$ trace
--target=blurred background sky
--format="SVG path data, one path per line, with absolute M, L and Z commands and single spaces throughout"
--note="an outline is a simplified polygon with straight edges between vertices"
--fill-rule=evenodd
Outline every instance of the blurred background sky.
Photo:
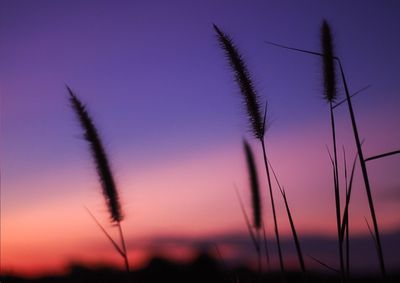
M 268 119 L 270 126 L 266 136 L 267 152 L 286 190 L 300 236 L 334 237 L 336 228 L 331 169 L 326 147 L 331 145 L 329 109 L 322 97 L 321 62 L 318 58 L 281 49 L 265 44 L 266 40 L 312 50 L 319 50 L 319 31 L 322 20 L 326 18 L 332 26 L 336 50 L 344 65 L 351 93 L 369 84 L 370 88 L 352 99 L 366 156 L 399 149 L 400 63 L 400 1 L 114 1 L 21 1 L 1 0 L 0 5 L 1 183 L 2 195 L 2 265 L 5 270 L 26 274 L 61 271 L 69 261 L 121 263 L 113 249 L 85 211 L 85 205 L 112 231 L 96 174 L 78 123 L 69 105 L 65 84 L 69 85 L 86 104 L 100 131 L 111 159 L 120 192 L 126 218 L 123 224 L 128 239 L 132 266 L 139 267 L 151 253 L 163 253 L 178 259 L 188 256 L 192 241 L 203 239 L 211 240 L 247 232 L 234 191 L 235 183 L 249 205 L 248 185 L 242 142 L 243 138 L 249 139 L 258 156 L 260 178 L 265 189 L 265 179 L 259 147 L 249 132 L 238 89 L 212 29 L 213 22 L 233 38 L 247 62 L 262 100 L 269 102 Z M 399 156 L 394 156 L 368 163 L 377 213 L 383 233 L 397 233 L 400 229 L 400 201 Z M 368 233 L 364 218 L 370 216 L 360 172 L 357 166 L 353 201 L 351 205 L 351 233 L 356 238 Z M 338 145 L 345 146 L 349 163 L 354 158 L 355 150 L 347 109 L 344 105 L 337 109 Z M 281 198 L 274 190 L 282 235 L 291 236 Z M 264 208 L 269 237 L 273 237 L 271 210 L 266 197 Z M 335 245 L 331 252 L 316 248 L 324 260 L 337 264 Z M 223 252 L 235 259 L 235 247 L 227 245 Z M 180 239 L 164 246 L 157 244 L 162 239 Z M 394 247 L 383 244 L 385 251 L 390 254 Z M 374 257 L 371 266 L 377 267 Z M 374 249 L 370 242 L 366 249 Z

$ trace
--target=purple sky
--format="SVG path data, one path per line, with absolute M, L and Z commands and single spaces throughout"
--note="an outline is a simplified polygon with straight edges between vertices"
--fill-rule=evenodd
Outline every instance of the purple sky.
M 332 233 L 335 227 L 329 163 L 324 144 L 331 144 L 327 105 L 322 98 L 322 78 L 319 59 L 270 46 L 263 42 L 267 40 L 312 50 L 319 50 L 319 27 L 325 17 L 332 26 L 337 54 L 342 59 L 352 92 L 370 84 L 371 88 L 353 99 L 361 135 L 365 140 L 364 148 L 367 156 L 399 149 L 400 63 L 400 1 L 386 1 L 293 1 L 6 1 L 0 2 L 0 36 L 1 158 L 5 256 L 10 258 L 10 267 L 30 269 L 32 262 L 21 263 L 16 246 L 33 252 L 41 245 L 34 240 L 18 242 L 14 235 L 28 233 L 38 238 L 40 228 L 27 224 L 23 217 L 33 215 L 31 221 L 39 221 L 55 235 L 63 229 L 53 217 L 70 223 L 74 217 L 81 219 L 75 229 L 73 223 L 67 225 L 76 232 L 75 241 L 65 239 L 68 247 L 94 235 L 104 242 L 94 226 L 88 233 L 80 231 L 93 224 L 82 208 L 83 203 L 93 207 L 96 214 L 105 215 L 94 171 L 78 124 L 69 106 L 65 86 L 66 82 L 87 105 L 102 134 L 120 185 L 127 216 L 127 230 L 137 234 L 137 226 L 150 235 L 172 231 L 194 233 L 245 228 L 231 187 L 236 183 L 245 191 L 247 183 L 241 144 L 243 136 L 250 138 L 237 87 L 212 29 L 213 23 L 232 36 L 247 62 L 262 100 L 268 99 L 270 128 L 266 135 L 268 151 L 287 190 L 301 229 L 308 232 Z M 400 181 L 398 177 L 399 156 L 374 162 L 369 168 L 384 229 L 393 230 L 400 227 L 398 212 Z M 354 146 L 346 105 L 337 111 L 339 144 L 347 147 L 349 157 L 353 158 Z M 355 206 L 357 233 L 366 232 L 362 216 L 369 216 L 359 172 L 355 194 L 365 203 Z M 56 254 L 56 263 L 81 254 L 72 252 Z M 222 212 L 212 222 L 204 219 L 214 211 Z M 203 223 L 196 228 L 187 226 L 191 221 Z M 186 209 L 191 212 L 183 217 L 181 211 Z M 188 207 L 178 208 L 179 203 L 186 203 Z M 326 219 L 333 224 L 324 226 Z M 34 268 L 47 267 L 44 263 Z

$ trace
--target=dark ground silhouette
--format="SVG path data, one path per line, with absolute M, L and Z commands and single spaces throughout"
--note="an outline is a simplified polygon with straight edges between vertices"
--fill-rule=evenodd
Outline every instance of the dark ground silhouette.
M 98 283 L 113 282 L 135 282 L 140 283 L 145 282 L 152 283 L 158 282 L 191 283 L 236 282 L 280 282 L 280 273 L 273 273 L 263 274 L 261 281 L 258 273 L 244 267 L 226 270 L 222 266 L 217 260 L 203 253 L 194 259 L 191 263 L 183 264 L 173 262 L 160 258 L 153 258 L 145 268 L 132 272 L 128 276 L 125 272 L 107 267 L 92 267 L 77 265 L 71 265 L 68 274 L 61 276 L 49 276 L 31 279 L 9 276 L 1 277 L 1 283 L 20 283 L 24 282 L 47 283 L 73 283 L 94 282 Z M 308 273 L 308 282 L 339 282 L 339 276 L 326 273 Z M 287 277 L 287 282 L 303 282 L 302 274 L 299 272 L 288 272 Z M 349 282 L 381 282 L 379 277 L 364 277 L 360 276 L 351 279 Z M 400 273 L 392 274 L 388 282 L 400 282 Z

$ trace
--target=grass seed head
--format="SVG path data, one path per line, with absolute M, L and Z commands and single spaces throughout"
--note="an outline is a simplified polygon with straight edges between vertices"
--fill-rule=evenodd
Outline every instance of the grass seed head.
M 252 80 L 245 63 L 243 59 L 235 45 L 230 37 L 223 32 L 214 24 L 214 29 L 217 35 L 218 41 L 222 49 L 223 49 L 231 67 L 235 77 L 235 79 L 240 89 L 246 109 L 249 120 L 250 127 L 253 134 L 256 138 L 261 139 L 264 137 L 264 124 L 260 109 L 261 109 L 258 96 L 253 84 Z
M 69 98 L 71 105 L 77 117 L 84 132 L 84 137 L 89 145 L 91 154 L 94 161 L 102 188 L 102 192 L 105 199 L 107 208 L 110 214 L 111 222 L 118 222 L 122 221 L 123 217 L 118 193 L 108 159 L 98 132 L 86 108 L 77 97 L 75 93 L 67 86 L 70 97 Z
M 337 98 L 337 80 L 335 64 L 335 57 L 333 43 L 332 35 L 330 27 L 326 20 L 324 20 L 321 29 L 321 43 L 323 58 L 323 66 L 324 88 L 324 98 L 329 102 L 335 102 Z

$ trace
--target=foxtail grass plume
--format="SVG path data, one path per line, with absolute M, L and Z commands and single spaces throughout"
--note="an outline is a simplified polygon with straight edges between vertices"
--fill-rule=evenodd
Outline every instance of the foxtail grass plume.
M 111 222 L 118 223 L 122 221 L 123 217 L 120 203 L 118 193 L 113 176 L 106 153 L 100 138 L 98 132 L 86 108 L 77 97 L 75 93 L 67 86 L 66 86 L 70 96 L 70 102 L 84 132 L 84 137 L 89 145 L 91 154 L 94 161 L 101 185 L 107 208 L 110 214 Z
M 252 204 L 253 214 L 253 224 L 256 229 L 260 229 L 262 222 L 261 204 L 259 184 L 258 180 L 257 171 L 253 155 L 250 145 L 249 145 L 245 139 L 243 143 L 244 145 L 244 149 L 246 157 L 247 164 L 250 183 L 251 191 Z
M 257 93 L 255 90 L 251 77 L 245 64 L 239 52 L 235 46 L 232 40 L 229 36 L 224 33 L 214 24 L 214 28 L 216 32 L 219 43 L 221 47 L 225 52 L 226 57 L 227 57 L 232 69 L 237 83 L 240 89 L 247 112 L 250 123 L 251 130 L 254 136 L 259 139 L 263 139 L 265 131 L 264 130 L 262 115 L 260 109 L 260 105 Z
M 336 101 L 337 97 L 337 81 L 335 63 L 335 57 L 332 36 L 330 27 L 328 23 L 324 19 L 321 29 L 321 42 L 323 62 L 324 89 L 324 97 L 328 102 L 332 103 Z

